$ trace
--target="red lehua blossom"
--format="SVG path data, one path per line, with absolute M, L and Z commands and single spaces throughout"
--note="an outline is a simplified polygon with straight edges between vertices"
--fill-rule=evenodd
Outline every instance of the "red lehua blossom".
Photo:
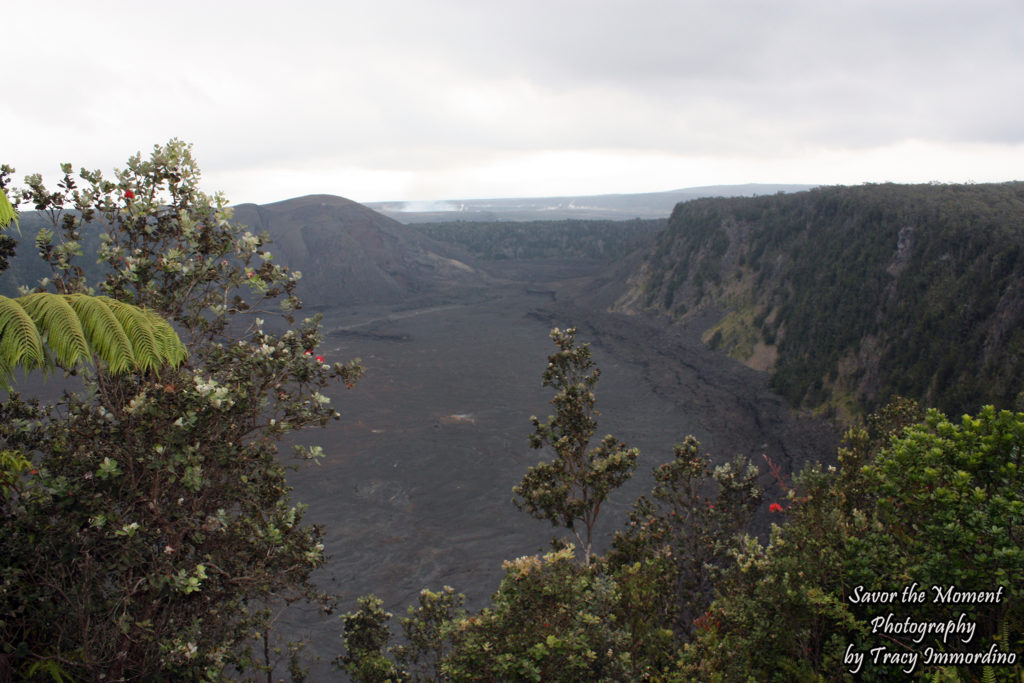
M 124 197 L 127 199 L 131 199 L 135 197 L 135 195 L 133 191 L 129 189 L 126 189 L 124 193 Z
M 321 364 L 325 362 L 325 360 L 324 356 L 320 355 L 316 356 L 316 361 Z
M 304 355 L 308 355 L 306 356 L 312 355 L 312 353 L 313 353 L 311 349 L 308 349 L 304 351 Z
M 29 475 L 37 475 L 38 473 L 38 469 L 33 469 L 28 472 Z
M 783 507 L 778 503 L 772 503 L 769 507 L 769 511 L 773 513 L 780 512 L 784 511 Z
M 255 272 L 252 270 L 248 270 L 247 269 L 246 274 L 248 278 L 252 278 L 255 276 Z

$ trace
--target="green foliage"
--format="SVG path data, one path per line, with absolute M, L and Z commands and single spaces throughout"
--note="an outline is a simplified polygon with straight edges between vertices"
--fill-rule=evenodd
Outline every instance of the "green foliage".
M 595 395 L 593 391 L 600 373 L 593 362 L 589 345 L 575 346 L 575 327 L 564 331 L 555 327 L 550 334 L 559 351 L 548 357 L 548 365 L 543 374 L 543 385 L 557 391 L 551 402 L 556 411 L 544 424 L 535 416 L 530 418 L 535 430 L 529 441 L 533 448 L 552 447 L 556 459 L 530 467 L 521 484 L 513 489 L 515 506 L 539 519 L 543 519 L 572 530 L 583 547 L 585 563 L 590 561 L 593 532 L 601 506 L 611 491 L 620 486 L 632 475 L 638 453 L 608 434 L 597 447 L 587 450 L 596 429 Z M 583 524 L 583 533 L 576 527 Z
M 817 680 L 818 673 L 830 680 L 842 680 L 842 654 L 847 642 L 859 643 L 862 626 L 854 620 L 843 600 L 853 586 L 844 571 L 848 554 L 842 551 L 847 541 L 865 531 L 863 519 L 840 514 L 823 496 L 829 495 L 821 483 L 822 471 L 813 469 L 801 480 L 808 500 L 798 508 L 790 507 L 788 525 L 774 528 L 767 548 L 750 538 L 732 551 L 733 562 L 715 584 L 716 599 L 696 624 L 695 640 L 686 646 L 685 673 L 693 680 L 762 680 L 766 681 Z M 878 553 L 860 559 L 865 562 L 884 560 Z
M 387 625 L 393 615 L 382 609 L 382 601 L 374 595 L 359 597 L 357 611 L 344 614 L 341 618 L 343 623 L 343 640 L 346 653 L 335 660 L 335 664 L 357 681 L 365 683 L 382 683 L 403 681 L 407 680 L 407 675 L 396 666 L 384 653 L 390 638 L 390 629 Z
M 976 417 L 966 415 L 956 424 L 937 411 L 930 411 L 923 422 L 904 431 L 876 461 L 865 468 L 865 475 L 877 494 L 877 517 L 908 574 L 923 584 L 967 587 L 1006 586 L 1012 595 L 1017 595 L 1024 582 L 1024 476 L 1021 450 L 1024 445 L 1024 416 L 986 406 Z M 996 610 L 986 618 L 991 636 L 1005 613 L 1004 606 L 993 606 Z M 963 562 L 949 562 L 950 557 L 964 558 Z
M 505 576 L 490 606 L 476 615 L 459 620 L 456 624 L 454 651 L 442 668 L 451 681 L 617 681 L 627 679 L 630 669 L 627 633 L 615 619 L 615 607 L 619 598 L 616 583 L 594 566 L 581 566 L 574 561 L 574 549 L 570 546 L 543 556 L 526 556 L 504 564 Z
M 916 407 L 904 401 L 891 407 L 865 430 L 851 430 L 841 454 L 839 469 L 814 466 L 803 473 L 786 509 L 787 525 L 774 527 L 768 547 L 751 539 L 734 551 L 735 563 L 718 580 L 715 599 L 686 652 L 686 675 L 699 680 L 847 680 L 851 664 L 843 660 L 848 647 L 861 652 L 882 645 L 902 651 L 985 652 L 993 643 L 1003 652 L 1018 652 L 1024 643 L 1021 542 L 1024 538 L 1024 481 L 1019 474 L 1020 450 L 1024 442 L 1024 415 L 986 408 L 976 417 L 965 416 L 958 424 L 931 410 L 922 422 L 907 424 L 915 417 Z M 944 623 L 962 612 L 977 628 L 970 643 L 932 633 L 912 644 L 872 632 L 873 619 L 892 611 L 899 621 Z M 852 597 L 863 591 L 901 591 L 914 583 L 927 594 L 925 601 L 866 604 Z M 963 591 L 1003 591 L 998 602 L 973 601 L 951 605 L 935 601 L 935 586 Z M 861 680 L 903 680 L 908 676 L 898 667 L 868 665 L 859 675 Z M 985 676 L 1018 681 L 1020 666 L 989 669 Z M 936 666 L 924 666 L 923 659 L 914 676 L 938 675 Z M 976 680 L 972 668 L 959 671 L 962 680 Z
M 673 460 L 653 469 L 654 484 L 649 498 L 641 497 L 634 505 L 625 528 L 616 534 L 608 561 L 624 586 L 634 586 L 642 592 L 623 606 L 630 616 L 631 630 L 638 646 L 646 648 L 657 641 L 660 631 L 669 627 L 680 643 L 691 638 L 696 618 L 705 613 L 712 596 L 713 572 L 726 564 L 735 536 L 746 529 L 753 513 L 762 500 L 762 491 L 757 482 L 759 470 L 741 457 L 713 468 L 709 456 L 700 453 L 699 443 L 691 436 L 675 447 Z M 649 652 L 642 656 L 649 660 L 656 655 Z
M 425 589 L 420 592 L 418 606 L 408 608 L 408 616 L 400 619 L 406 644 L 395 646 L 396 659 L 405 670 L 411 672 L 411 680 L 421 682 L 446 680 L 443 665 L 450 653 L 455 624 L 466 617 L 463 607 L 465 596 L 457 593 L 449 586 L 444 586 L 441 591 L 436 592 Z
M 456 624 L 465 617 L 464 605 L 465 597 L 446 585 L 441 591 L 436 592 L 425 589 L 420 592 L 418 607 L 408 607 L 408 616 L 400 619 L 404 641 L 401 645 L 389 645 L 390 630 L 388 623 L 393 615 L 382 610 L 382 601 L 375 596 L 364 596 L 358 599 L 358 610 L 342 615 L 345 654 L 335 659 L 336 666 L 345 671 L 355 680 L 369 683 L 377 681 L 413 681 L 418 682 L 451 680 L 445 671 L 445 665 L 451 653 L 457 629 Z
M 335 663 L 355 680 L 367 683 L 390 681 L 615 681 L 629 679 L 632 670 L 628 634 L 617 620 L 616 606 L 620 599 L 616 582 L 597 565 L 583 566 L 576 562 L 572 545 L 542 556 L 528 556 L 504 563 L 505 575 L 488 608 L 469 616 L 460 608 L 465 598 L 446 586 L 441 592 L 422 590 L 417 608 L 409 607 L 409 616 L 401 620 L 405 643 L 389 646 L 391 614 L 382 610 L 380 599 L 370 595 L 359 599 L 358 609 L 343 616 L 345 653 Z
M 32 470 L 32 463 L 21 453 L 16 451 L 0 450 L 0 503 L 6 504 L 9 497 L 13 494 L 19 494 L 22 487 L 22 475 Z
M 220 678 L 230 666 L 242 671 L 271 670 L 275 662 L 256 660 L 250 645 L 268 634 L 271 610 L 298 600 L 324 602 L 310 581 L 310 573 L 325 561 L 320 530 L 303 522 L 303 506 L 292 503 L 277 445 L 282 435 L 340 417 L 321 391 L 338 381 L 351 385 L 361 372 L 356 364 L 322 364 L 312 353 L 321 339 L 316 318 L 294 325 L 291 313 L 301 304 L 292 294 L 297 274 L 272 263 L 261 238 L 232 223 L 224 198 L 207 196 L 198 189 L 199 173 L 188 146 L 173 140 L 144 159 L 134 156 L 113 182 L 85 169 L 75 178 L 67 164 L 58 191 L 49 191 L 37 176 L 28 176 L 28 187 L 13 194 L 49 216 L 53 229 L 37 242 L 54 275 L 52 282 L 80 319 L 101 318 L 96 309 L 74 308 L 77 302 L 105 306 L 134 349 L 163 349 L 168 337 L 126 308 L 127 303 L 170 319 L 188 342 L 188 362 L 146 374 L 113 374 L 105 364 L 84 375 L 85 393 L 67 397 L 60 407 L 31 405 L 14 397 L 0 407 L 0 440 L 32 460 L 34 475 L 17 478 L 16 495 L 6 495 L 0 511 L 0 655 L 16 673 L 58 667 L 74 680 Z M 111 267 L 102 286 L 111 299 L 81 296 L 90 290 L 73 258 L 84 223 L 103 227 L 101 258 Z M 252 313 L 278 301 L 284 321 L 273 334 Z M 298 458 L 316 457 L 318 448 L 298 447 Z

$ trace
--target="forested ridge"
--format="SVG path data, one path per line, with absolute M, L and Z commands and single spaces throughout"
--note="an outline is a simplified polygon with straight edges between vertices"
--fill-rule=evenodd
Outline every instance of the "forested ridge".
M 655 235 L 665 227 L 664 219 L 635 219 L 628 221 L 598 220 L 515 221 L 463 221 L 410 224 L 411 227 L 438 241 L 458 244 L 478 258 L 489 260 L 557 259 L 581 259 L 610 260 L 651 244 Z
M 1024 361 L 1024 182 L 970 185 L 872 185 L 820 188 L 805 192 L 761 197 L 700 199 L 678 205 L 619 304 L 625 310 L 651 309 L 679 319 L 709 306 L 721 311 L 723 318 L 706 336 L 708 342 L 744 361 L 772 371 L 774 386 L 795 404 L 813 407 L 830 406 L 854 412 L 876 408 L 898 393 L 954 413 L 975 410 L 985 402 L 1012 408 L 1019 400 Z

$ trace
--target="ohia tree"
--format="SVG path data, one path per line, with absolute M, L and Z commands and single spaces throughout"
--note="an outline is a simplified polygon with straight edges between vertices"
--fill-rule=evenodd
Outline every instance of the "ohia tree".
M 0 406 L 0 443 L 31 458 L 32 472 L 22 474 L 0 503 L 0 665 L 23 678 L 44 670 L 76 680 L 195 680 L 223 677 L 228 670 L 272 675 L 271 612 L 297 600 L 328 604 L 311 580 L 311 572 L 325 561 L 321 530 L 303 521 L 304 507 L 291 501 L 286 462 L 277 453 L 281 436 L 340 417 L 325 390 L 339 381 L 351 387 L 361 373 L 357 363 L 331 363 L 315 351 L 321 340 L 317 318 L 295 322 L 297 274 L 274 262 L 261 237 L 234 223 L 225 198 L 200 191 L 200 172 L 188 145 L 173 139 L 147 156 L 135 155 L 112 181 L 84 168 L 76 176 L 66 163 L 55 191 L 34 174 L 10 197 L 29 203 L 52 223 L 35 238 L 38 251 L 53 273 L 51 295 L 22 297 L 42 308 L 66 302 L 77 314 L 91 349 L 120 325 L 137 370 L 140 358 L 169 344 L 168 328 L 146 327 L 147 319 L 125 311 L 150 311 L 173 324 L 188 348 L 187 360 L 155 372 L 115 374 L 113 358 L 82 374 L 85 392 L 67 397 L 60 406 L 39 406 L 13 398 Z M 106 298 L 94 296 L 76 259 L 87 231 L 99 232 L 98 257 L 106 271 L 99 286 Z M 300 441 L 294 452 L 299 460 L 322 458 L 323 450 Z M 272 332 L 260 316 L 280 316 Z M 112 315 L 83 308 L 102 303 Z M 43 332 L 51 347 L 59 336 Z
M 567 528 L 575 535 L 583 550 L 585 564 L 590 563 L 595 525 L 602 505 L 610 493 L 629 479 L 635 467 L 639 450 L 629 448 L 611 435 L 606 435 L 597 446 L 587 449 L 597 428 L 594 389 L 600 374 L 587 344 L 576 346 L 576 327 L 563 330 L 556 328 L 549 334 L 559 350 L 548 357 L 548 363 L 542 377 L 544 386 L 556 389 L 556 395 L 550 400 L 556 412 L 543 422 L 535 416 L 530 418 L 535 430 L 530 439 L 531 447 L 537 449 L 550 446 L 556 458 L 530 468 L 520 484 L 513 489 L 515 506 L 533 516 Z

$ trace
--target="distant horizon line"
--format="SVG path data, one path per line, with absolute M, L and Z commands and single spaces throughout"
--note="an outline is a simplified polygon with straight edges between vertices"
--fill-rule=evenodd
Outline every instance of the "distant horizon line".
M 489 201 L 512 201 L 569 199 L 599 197 L 620 197 L 658 195 L 692 192 L 719 188 L 774 187 L 797 187 L 811 189 L 826 185 L 821 183 L 783 183 L 750 182 L 746 183 L 726 183 L 684 187 L 660 190 L 633 192 L 602 192 L 590 194 L 570 194 L 499 196 L 463 197 L 428 199 L 398 199 L 362 201 L 343 195 L 326 192 L 316 192 L 260 203 L 249 201 L 231 204 L 236 206 L 247 204 L 267 205 L 298 199 L 317 197 L 330 197 L 343 199 L 365 205 L 393 205 L 413 203 L 478 202 Z
M 325 192 L 317 192 L 265 202 L 248 201 L 230 204 L 237 206 L 248 204 L 266 205 L 319 196 L 343 199 L 367 206 L 375 206 L 380 208 L 395 207 L 410 204 L 437 205 L 459 203 L 498 202 L 577 199 L 584 198 L 619 197 L 663 195 L 678 193 L 694 193 L 707 190 L 767 187 L 774 188 L 801 188 L 795 191 L 803 191 L 823 187 L 852 187 L 870 185 L 965 185 L 1004 184 L 1024 181 L 1016 179 L 997 181 L 943 181 L 909 182 L 887 181 L 865 181 L 858 183 L 773 183 L 765 182 L 727 183 L 692 186 L 662 190 L 635 192 L 603 192 L 591 194 L 569 194 L 463 197 L 424 199 L 358 200 L 344 195 Z

